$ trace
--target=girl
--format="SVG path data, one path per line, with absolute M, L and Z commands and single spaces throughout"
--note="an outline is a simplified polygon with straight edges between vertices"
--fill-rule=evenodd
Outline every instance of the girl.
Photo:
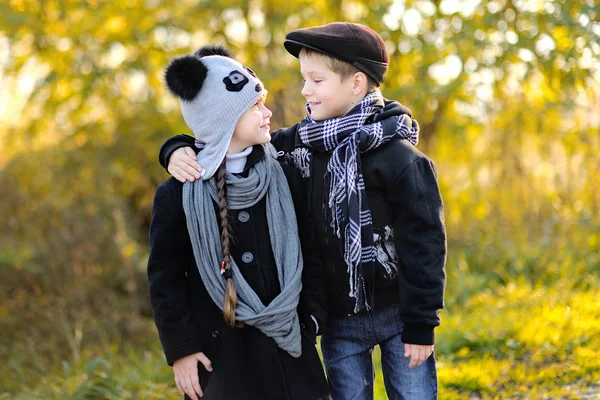
M 298 171 L 277 162 L 269 144 L 271 111 L 264 104 L 266 93 L 261 82 L 252 71 L 233 60 L 225 48 L 208 46 L 202 48 L 193 55 L 177 58 L 168 66 L 165 77 L 169 90 L 179 98 L 184 118 L 202 149 L 197 157 L 205 171 L 201 180 L 183 184 L 172 177 L 157 189 L 152 216 L 148 270 L 150 298 L 155 321 L 168 363 L 173 366 L 177 387 L 186 398 L 229 399 L 320 399 L 328 397 L 326 380 L 314 345 L 318 327 L 325 324 L 324 277 L 316 246 L 300 245 L 298 233 L 309 240 L 314 236 L 306 215 L 302 181 Z

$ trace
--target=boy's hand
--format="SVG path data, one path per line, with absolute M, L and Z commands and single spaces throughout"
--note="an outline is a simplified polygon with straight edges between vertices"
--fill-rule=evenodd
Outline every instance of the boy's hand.
M 200 385 L 198 371 L 198 360 L 203 364 L 207 371 L 212 371 L 211 361 L 205 356 L 203 352 L 199 352 L 182 358 L 174 362 L 173 367 L 177 387 L 181 394 L 187 394 L 192 400 L 198 400 L 198 396 L 202 397 L 203 393 Z
M 167 170 L 170 174 L 178 180 L 183 183 L 187 181 L 193 182 L 203 176 L 204 170 L 198 163 L 196 154 L 191 147 L 182 147 L 175 151 L 170 158 Z
M 432 354 L 434 349 L 434 345 L 422 345 L 408 344 L 404 344 L 405 352 L 404 357 L 411 357 L 409 368 L 412 368 L 420 365 L 428 359 Z

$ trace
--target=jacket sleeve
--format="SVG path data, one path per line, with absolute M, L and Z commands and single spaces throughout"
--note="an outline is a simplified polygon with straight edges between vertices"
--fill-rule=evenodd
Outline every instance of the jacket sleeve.
M 192 136 L 184 134 L 178 134 L 166 140 L 161 147 L 159 153 L 159 162 L 163 168 L 167 169 L 170 159 L 173 153 L 180 148 L 185 147 L 191 147 L 197 154 L 199 150 L 195 145 L 195 138 Z M 272 137 L 271 142 L 277 151 L 287 150 L 287 148 L 291 146 L 292 151 L 293 147 L 297 125 L 295 125 L 289 128 L 282 128 L 272 132 Z
M 444 304 L 446 248 L 446 237 L 443 212 L 443 204 L 438 185 L 436 168 L 432 161 L 425 157 L 420 157 L 407 166 L 395 181 L 388 194 L 396 213 L 396 219 L 394 223 L 394 236 L 399 262 L 398 267 L 399 279 L 400 317 L 405 326 L 402 335 L 403 343 L 426 345 L 434 344 L 434 328 L 440 324 L 439 314 Z
M 314 321 L 309 317 L 313 316 L 318 325 L 316 335 L 322 334 L 326 325 L 328 309 L 327 306 L 327 278 L 322 251 L 316 239 L 316 229 L 309 211 L 310 210 L 304 209 L 303 213 L 298 213 L 298 218 L 304 220 L 299 225 L 299 233 L 301 241 L 304 264 L 303 277 L 303 288 L 301 293 L 299 306 L 301 322 L 308 327 L 314 327 Z
M 271 135 L 271 143 L 277 151 L 292 152 L 294 149 L 298 124 L 297 124 L 287 128 L 282 128 L 272 132 Z
M 189 303 L 189 289 L 187 277 L 187 269 L 192 263 L 190 256 L 192 251 L 187 231 L 183 209 L 180 201 L 174 201 L 172 191 L 163 185 L 158 188 L 154 202 L 150 232 L 150 252 L 148 264 L 149 295 L 155 321 L 168 364 L 172 365 L 177 360 L 188 355 L 203 351 L 203 344 L 194 324 Z
M 159 161 L 163 168 L 167 169 L 170 158 L 174 151 L 182 147 L 191 147 L 197 154 L 199 150 L 195 145 L 195 138 L 189 135 L 180 134 L 172 137 L 166 140 L 161 147 L 159 153 Z
M 302 288 L 298 310 L 301 323 L 306 327 L 308 333 L 314 336 L 321 334 L 325 327 L 327 318 L 327 298 L 326 294 L 327 278 L 321 247 L 318 243 L 316 237 L 316 229 L 312 219 L 311 213 L 307 206 L 307 200 L 301 175 L 297 169 L 289 165 L 282 165 L 287 176 L 294 203 L 303 258 Z M 318 325 L 318 332 L 314 328 L 314 322 L 311 317 L 315 318 Z

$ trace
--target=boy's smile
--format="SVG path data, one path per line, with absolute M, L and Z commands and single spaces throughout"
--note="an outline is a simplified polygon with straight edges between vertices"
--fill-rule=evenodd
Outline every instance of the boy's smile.
M 310 55 L 304 55 L 300 56 L 301 72 L 305 82 L 301 94 L 306 98 L 313 120 L 320 121 L 340 117 L 346 115 L 354 106 L 355 95 L 352 94 L 353 86 L 353 80 L 349 77 L 343 80 L 340 75 L 333 71 L 323 62 L 317 57 Z

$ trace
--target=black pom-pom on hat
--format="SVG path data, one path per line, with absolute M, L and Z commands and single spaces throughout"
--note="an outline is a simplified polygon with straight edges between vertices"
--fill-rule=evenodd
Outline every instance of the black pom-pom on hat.
M 232 54 L 224 47 L 220 45 L 206 45 L 197 50 L 194 54 L 196 57 L 200 58 L 208 56 L 222 56 L 234 59 L 233 58 Z
M 192 56 L 182 56 L 173 60 L 167 68 L 165 74 L 165 79 L 168 87 L 171 92 L 182 99 L 188 101 L 193 100 L 197 95 L 202 87 L 203 83 L 207 76 L 208 70 L 204 63 L 196 57 Z

